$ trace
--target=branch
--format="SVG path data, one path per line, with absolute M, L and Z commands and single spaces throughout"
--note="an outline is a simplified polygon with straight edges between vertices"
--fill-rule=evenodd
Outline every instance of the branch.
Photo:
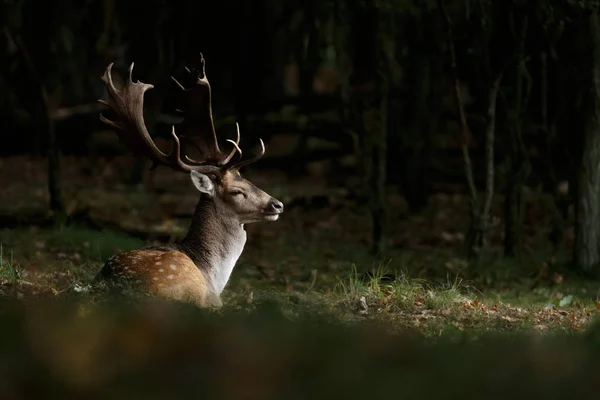
M 518 64 L 518 73 L 517 77 L 520 85 L 522 84 L 521 80 L 524 78 L 527 82 L 526 91 L 524 97 L 520 94 L 518 99 L 519 105 L 518 110 L 520 114 L 525 114 L 529 99 L 532 87 L 532 82 L 533 80 L 527 68 L 527 60 L 525 56 L 525 42 L 527 37 L 528 23 L 528 16 L 525 16 L 522 21 L 521 30 L 518 40 L 518 48 L 516 60 Z M 520 119 L 522 115 L 517 115 Z
M 103 110 L 104 106 L 98 103 L 93 103 L 89 104 L 83 104 L 71 107 L 67 107 L 59 108 L 55 109 L 50 112 L 50 116 L 52 120 L 59 121 L 67 119 L 71 117 L 79 115 L 94 114 L 99 112 Z
M 548 136 L 550 132 L 548 121 L 548 103 L 547 99 L 548 91 L 547 65 L 547 55 L 543 51 L 540 57 L 541 63 L 541 76 L 542 74 L 541 82 L 541 108 L 542 124 L 544 128 L 544 131 Z
M 527 158 L 527 147 L 523 141 L 522 130 L 533 84 L 533 80 L 527 67 L 527 60 L 525 56 L 525 42 L 527 37 L 528 23 L 528 16 L 526 15 L 523 19 L 521 27 L 521 31 L 519 37 L 518 48 L 516 60 L 517 64 L 517 84 L 518 90 L 516 123 L 522 127 L 516 131 L 516 139 L 519 151 L 523 158 Z M 527 85 L 525 91 L 523 95 L 523 80 L 525 80 Z
M 460 120 L 460 140 L 465 166 L 465 172 L 468 186 L 473 201 L 477 203 L 477 192 L 474 181 L 471 159 L 468 148 L 469 144 L 470 132 L 468 126 L 459 84 L 459 77 L 456 57 L 453 38 L 452 28 L 450 20 L 443 4 L 443 0 L 438 0 L 438 6 L 446 24 L 447 30 L 447 40 L 451 56 L 451 64 L 454 82 L 454 95 Z

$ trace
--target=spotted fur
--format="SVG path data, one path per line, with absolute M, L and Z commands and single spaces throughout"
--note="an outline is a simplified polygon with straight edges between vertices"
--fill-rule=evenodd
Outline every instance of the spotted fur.
M 117 289 L 128 289 L 194 304 L 200 307 L 218 307 L 222 305 L 220 296 L 228 281 L 235 265 L 243 251 L 246 241 L 245 224 L 266 220 L 275 220 L 283 210 L 282 204 L 240 176 L 237 171 L 227 173 L 220 177 L 213 177 L 210 181 L 193 174 L 192 179 L 196 187 L 201 193 L 188 233 L 180 243 L 167 246 L 157 246 L 124 252 L 110 258 L 96 277 L 95 282 L 104 282 Z M 244 195 L 231 195 L 232 190 L 242 191 Z

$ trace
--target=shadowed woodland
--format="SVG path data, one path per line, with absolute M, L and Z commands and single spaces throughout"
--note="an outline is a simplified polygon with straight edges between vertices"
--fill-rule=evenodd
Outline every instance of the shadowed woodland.
M 0 348 L 7 365 L 0 368 L 0 393 L 7 399 L 44 395 L 129 397 L 145 393 L 153 399 L 200 393 L 218 398 L 382 397 L 398 391 L 411 398 L 596 398 L 599 377 L 597 316 L 600 309 L 600 7 L 598 0 L 315 0 L 130 1 L 4 0 L 1 5 L 0 120 Z M 108 97 L 101 75 L 112 62 L 115 83 L 122 85 L 133 62 L 132 80 L 154 85 L 144 96 L 144 119 L 158 148 L 170 151 L 172 126 L 180 123 L 178 85 L 173 81 L 203 58 L 211 87 L 214 124 L 221 148 L 229 151 L 239 125 L 243 155 L 255 155 L 261 138 L 267 150 L 262 158 L 240 171 L 249 181 L 283 202 L 285 209 L 279 220 L 246 225 L 247 242 L 222 295 L 223 308 L 208 311 L 147 296 L 120 298 L 89 285 L 108 258 L 122 251 L 179 242 L 187 232 L 199 195 L 187 175 L 152 163 L 129 149 L 99 116 L 110 111 L 96 100 Z

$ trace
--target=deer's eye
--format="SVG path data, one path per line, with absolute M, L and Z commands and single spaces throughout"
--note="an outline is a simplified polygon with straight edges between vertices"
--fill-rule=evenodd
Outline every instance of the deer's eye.
M 233 190 L 235 191 L 231 191 L 228 193 L 232 196 L 238 196 L 242 195 L 244 196 L 246 195 L 242 192 L 238 190 Z

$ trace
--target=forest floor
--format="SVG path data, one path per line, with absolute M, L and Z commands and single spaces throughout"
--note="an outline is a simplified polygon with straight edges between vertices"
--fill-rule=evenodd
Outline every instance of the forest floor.
M 584 330 L 599 311 L 600 284 L 577 277 L 562 266 L 560 254 L 553 254 L 542 245 L 551 223 L 547 198 L 531 193 L 526 209 L 526 256 L 519 260 L 490 259 L 478 267 L 470 266 L 460 257 L 467 220 L 467 201 L 460 193 L 438 193 L 430 198 L 428 208 L 418 215 L 408 215 L 401 197 L 390 192 L 392 234 L 389 252 L 382 257 L 369 253 L 369 220 L 366 208 L 347 196 L 348 189 L 327 187 L 327 183 L 311 177 L 290 183 L 283 174 L 261 172 L 249 175 L 254 182 L 288 205 L 284 214 L 276 223 L 261 223 L 247 226 L 248 242 L 224 294 L 225 309 L 249 307 L 264 300 L 275 301 L 290 314 L 325 313 L 345 321 L 375 320 L 400 328 L 411 327 L 428 336 L 476 334 L 487 331 L 511 332 L 529 330 L 545 333 L 554 331 L 577 332 Z M 14 222 L 18 216 L 24 223 L 1 231 L 0 293 L 5 296 L 23 296 L 27 293 L 49 291 L 58 294 L 74 290 L 83 291 L 107 258 L 119 251 L 178 239 L 185 233 L 197 196 L 187 177 L 161 168 L 145 175 L 143 184 L 134 187 L 122 184 L 119 171 L 127 168 L 128 160 L 96 161 L 94 169 L 85 161 L 69 158 L 64 159 L 64 193 L 70 213 L 80 215 L 77 223 L 60 227 L 28 226 L 27 220 L 43 219 L 47 202 L 43 161 L 21 157 L 2 160 L 0 182 L 12 182 L 0 191 L 0 214 Z M 502 227 L 496 217 L 492 245 L 500 253 Z M 18 172 L 19 182 L 10 179 Z
M 468 265 L 461 256 L 468 211 L 465 196 L 447 189 L 430 197 L 427 209 L 417 215 L 409 215 L 401 197 L 390 191 L 390 251 L 383 256 L 369 253 L 369 220 L 366 208 L 351 197 L 352 187 L 333 187 L 313 176 L 291 181 L 282 173 L 250 170 L 245 176 L 287 205 L 280 221 L 247 225 L 248 241 L 223 295 L 224 308 L 210 315 L 250 315 L 261 310 L 274 310 L 286 321 L 324 321 L 346 327 L 380 327 L 367 333 L 367 350 L 392 345 L 379 337 L 373 340 L 374 331 L 414 335 L 428 342 L 472 343 L 489 336 L 567 338 L 594 335 L 594 323 L 600 311 L 598 281 L 583 280 L 564 266 L 573 230 L 568 228 L 564 253 L 555 254 L 544 244 L 551 224 L 549 200 L 540 194 L 528 193 L 525 254 L 519 261 L 492 257 L 477 267 Z M 144 175 L 143 183 L 136 186 L 124 185 L 122 172 L 130 169 L 127 159 L 85 161 L 65 156 L 63 163 L 64 195 L 73 223 L 56 226 L 47 226 L 45 166 L 41 160 L 22 157 L 0 159 L 0 226 L 5 226 L 0 232 L 0 301 L 18 308 L 61 298 L 76 299 L 78 316 L 88 314 L 100 300 L 88 285 L 108 257 L 120 251 L 176 240 L 185 233 L 197 196 L 188 177 L 160 168 Z M 45 344 L 53 325 L 62 339 L 49 353 L 68 379 L 76 379 L 76 385 L 104 381 L 91 365 L 90 356 L 72 357 L 61 355 L 60 346 L 80 346 L 82 354 L 97 344 L 99 334 L 109 336 L 106 330 L 88 322 L 75 333 L 65 334 L 64 319 L 48 320 L 48 313 L 36 323 L 25 321 L 25 326 L 45 326 L 34 335 Z M 568 379 L 575 370 L 565 368 L 593 355 L 570 348 L 569 355 L 556 354 L 551 362 L 536 354 L 533 363 L 561 363 L 561 378 Z M 501 254 L 501 204 L 496 204 L 492 250 Z M 339 341 L 345 335 L 339 332 L 318 350 L 323 354 L 344 351 Z M 126 342 L 140 332 L 120 320 L 107 325 L 120 330 Z M 517 357 L 531 349 L 529 342 L 521 347 L 513 344 L 503 350 Z M 454 367 L 441 358 L 428 366 L 444 374 Z M 423 393 L 417 381 L 405 381 L 416 393 Z M 133 341 L 145 349 L 154 342 L 137 338 Z M 237 325 L 225 336 L 231 338 L 244 329 Z M 154 318 L 145 318 L 144 323 L 158 329 Z M 512 367 L 528 370 L 529 360 Z M 277 358 L 276 350 L 259 347 L 264 351 Z M 207 333 L 205 327 L 189 329 L 200 334 Z M 297 335 L 311 335 L 299 325 Z M 297 352 L 300 336 L 294 336 L 293 345 Z M 599 369 L 585 370 L 596 378 Z M 407 348 L 394 344 L 394 352 Z

